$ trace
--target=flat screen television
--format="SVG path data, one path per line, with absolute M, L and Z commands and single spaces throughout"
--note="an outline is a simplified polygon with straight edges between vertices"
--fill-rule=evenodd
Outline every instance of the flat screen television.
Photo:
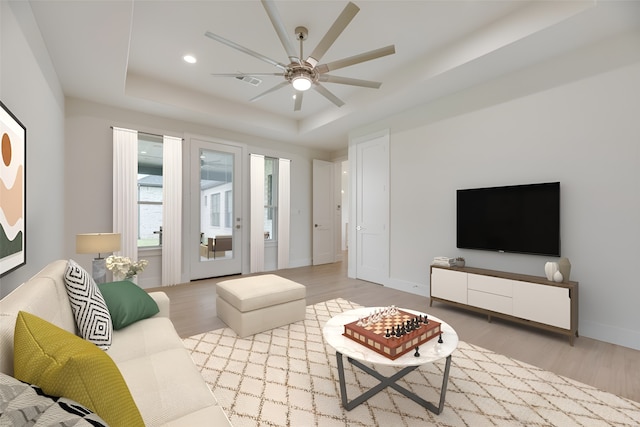
M 544 183 L 485 188 L 461 189 L 457 190 L 457 247 L 459 248 L 553 256 L 560 256 L 560 182 Z

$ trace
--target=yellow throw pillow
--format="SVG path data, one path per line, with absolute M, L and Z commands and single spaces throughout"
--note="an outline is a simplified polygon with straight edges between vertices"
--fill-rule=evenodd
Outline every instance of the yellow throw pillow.
M 97 346 L 34 315 L 20 311 L 17 317 L 14 338 L 14 376 L 19 380 L 39 386 L 46 394 L 69 398 L 91 409 L 113 427 L 122 426 L 145 426 L 142 418 L 126 384 L 119 370 L 111 358 Z

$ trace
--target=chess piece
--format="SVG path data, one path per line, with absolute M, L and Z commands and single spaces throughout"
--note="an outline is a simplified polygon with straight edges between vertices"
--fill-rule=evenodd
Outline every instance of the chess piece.
M 441 332 L 438 340 L 438 344 L 439 342 L 440 344 L 443 343 L 442 334 Z
M 401 332 L 399 324 L 396 328 L 395 336 L 398 338 L 401 337 Z
M 390 338 L 391 335 L 389 330 L 387 327 L 385 337 L 388 338 Z
M 420 357 L 419 348 L 420 347 L 416 347 L 415 350 L 414 356 L 416 357 Z

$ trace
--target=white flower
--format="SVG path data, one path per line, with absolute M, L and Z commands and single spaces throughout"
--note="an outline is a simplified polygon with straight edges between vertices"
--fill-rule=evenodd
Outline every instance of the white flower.
M 148 264 L 148 260 L 140 260 L 136 262 L 131 261 L 131 259 L 127 257 L 118 256 L 110 255 L 106 260 L 106 267 L 116 275 L 126 278 L 130 278 L 134 276 L 143 271 Z

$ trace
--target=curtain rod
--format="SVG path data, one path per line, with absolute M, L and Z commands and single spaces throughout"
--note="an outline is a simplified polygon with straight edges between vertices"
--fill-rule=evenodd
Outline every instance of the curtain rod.
M 149 132 L 139 131 L 135 131 L 139 134 L 163 138 L 165 135 L 151 133 Z M 114 127 L 115 126 L 111 126 L 110 127 L 113 131 Z M 184 138 L 181 138 L 182 141 L 184 141 Z M 169 136 L 171 135 L 166 135 Z

